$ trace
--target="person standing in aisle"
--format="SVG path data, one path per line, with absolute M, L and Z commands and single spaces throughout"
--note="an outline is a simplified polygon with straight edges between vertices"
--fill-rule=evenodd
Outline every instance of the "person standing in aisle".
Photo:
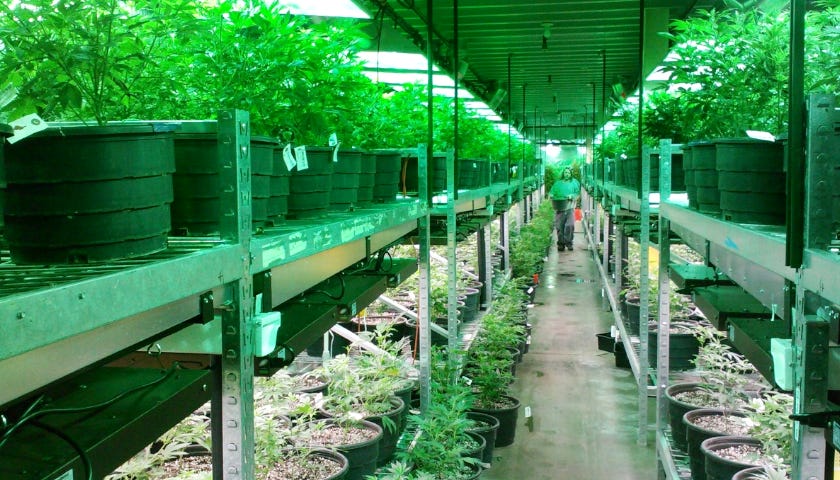
M 577 179 L 573 178 L 571 167 L 566 167 L 562 172 L 560 177 L 554 184 L 549 193 L 555 213 L 554 227 L 557 232 L 557 247 L 559 251 L 563 251 L 567 248 L 573 251 L 573 241 L 575 226 L 574 210 L 580 195 L 580 184 Z

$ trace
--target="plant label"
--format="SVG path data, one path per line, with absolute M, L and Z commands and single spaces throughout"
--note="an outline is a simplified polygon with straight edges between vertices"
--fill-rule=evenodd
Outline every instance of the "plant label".
M 472 380 L 469 378 L 465 376 L 463 376 L 461 377 L 464 382 L 467 386 L 471 386 L 472 384 Z
M 294 152 L 297 163 L 297 169 L 300 171 L 308 169 L 308 161 L 306 153 L 306 146 L 299 146 L 294 148 Z
M 339 143 L 336 133 L 331 133 L 329 137 L 328 144 L 331 147 L 336 147 Z
M 74 479 L 73 470 L 71 469 L 66 472 L 60 476 L 55 479 L 57 480 L 72 480 Z
M 525 417 L 528 418 L 532 416 L 531 406 L 526 406 L 525 409 Z
M 333 147 L 333 151 L 332 154 L 333 160 L 331 160 L 335 163 L 337 163 L 339 159 L 338 158 L 338 153 L 340 145 L 340 142 L 339 142 Z
M 292 152 L 291 144 L 287 144 L 283 150 L 283 160 L 286 166 L 288 171 L 291 172 L 295 167 L 297 163 Z
M 13 135 L 7 139 L 9 143 L 13 144 L 31 135 L 44 130 L 48 128 L 48 124 L 36 114 L 33 113 L 9 122 L 13 130 Z

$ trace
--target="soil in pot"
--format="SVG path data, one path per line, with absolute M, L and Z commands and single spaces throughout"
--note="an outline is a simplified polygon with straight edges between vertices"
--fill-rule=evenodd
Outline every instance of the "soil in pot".
M 482 461 L 486 447 L 486 439 L 481 435 L 477 433 L 468 431 L 460 443 L 464 446 L 463 457 L 476 459 L 478 461 Z
M 721 213 L 724 220 L 740 223 L 779 225 L 784 225 L 786 199 L 785 192 L 784 147 L 781 143 L 761 141 L 748 138 L 715 140 Z
M 669 386 L 665 391 L 668 402 L 668 411 L 674 447 L 684 452 L 687 448 L 686 437 L 686 429 L 682 419 L 688 411 L 703 408 L 722 408 L 718 397 L 706 387 L 699 383 L 676 383 Z
M 393 409 L 386 413 L 379 415 L 365 417 L 365 419 L 381 427 L 383 432 L 379 447 L 379 452 L 376 463 L 378 467 L 387 464 L 395 452 L 396 445 L 402 432 L 402 427 L 404 424 L 402 420 L 406 407 L 406 405 L 402 398 L 395 396 L 391 398 Z M 386 426 L 382 418 L 388 418 L 390 426 Z
M 706 480 L 731 480 L 734 475 L 744 469 L 751 467 L 758 466 L 755 462 L 762 454 L 761 442 L 755 438 L 742 436 L 721 436 L 709 438 L 702 442 L 701 449 L 705 458 Z
M 750 428 L 745 413 L 720 409 L 698 409 L 687 412 L 683 417 L 683 422 L 686 427 L 687 452 L 689 456 L 693 480 L 706 480 L 705 467 L 705 458 L 700 447 L 704 440 L 717 436 L 743 436 L 747 434 Z
M 323 217 L 329 210 L 332 187 L 332 177 L 334 170 L 334 163 L 332 159 L 333 149 L 329 147 L 316 147 L 306 146 L 306 152 L 308 168 L 300 171 L 300 165 L 293 171 L 290 180 L 290 190 L 288 210 L 288 217 L 298 219 Z
M 325 449 L 314 449 L 304 456 L 294 456 L 284 461 L 277 463 L 261 480 L 286 480 L 290 479 L 301 480 L 340 480 L 346 478 L 349 470 L 349 461 L 345 456 L 338 452 Z
M 493 455 L 497 434 L 500 424 L 499 420 L 495 417 L 484 413 L 476 412 L 468 412 L 466 417 L 476 423 L 474 426 L 468 429 L 468 431 L 476 433 L 484 437 L 485 441 L 485 447 L 482 456 L 480 460 L 484 463 L 488 465 L 492 463 Z
M 373 474 L 376 468 L 376 463 L 379 453 L 379 443 L 383 433 L 382 428 L 372 422 L 363 420 L 352 424 L 339 424 L 331 420 L 326 420 L 313 423 L 308 440 L 311 446 L 320 446 L 336 449 L 349 460 L 348 480 L 363 480 L 366 475 Z M 315 427 L 318 423 L 323 423 L 323 428 Z
M 173 139 L 174 124 L 138 124 L 129 126 L 97 127 L 58 124 L 11 145 L 6 143 L 4 155 L 6 186 L 4 205 L 5 235 L 13 261 L 20 264 L 39 263 L 48 264 L 81 263 L 113 260 L 149 254 L 166 248 L 168 234 L 171 229 L 170 206 L 173 200 L 172 174 L 175 170 Z
M 484 405 L 480 406 L 474 406 L 470 411 L 489 415 L 495 417 L 499 422 L 499 426 L 494 447 L 504 447 L 510 445 L 514 442 L 515 438 L 518 415 L 518 409 L 520 405 L 520 401 L 512 396 L 503 396 L 496 405 L 488 406 Z

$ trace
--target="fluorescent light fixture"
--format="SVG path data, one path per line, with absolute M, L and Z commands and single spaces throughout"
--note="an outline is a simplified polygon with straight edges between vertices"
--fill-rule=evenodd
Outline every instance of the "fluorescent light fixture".
M 670 79 L 671 75 L 671 71 L 663 71 L 661 66 L 656 68 L 646 77 L 646 81 L 666 81 Z
M 279 6 L 287 8 L 292 14 L 331 17 L 341 17 L 370 19 L 370 16 L 353 3 L 351 0 L 320 0 L 316 1 L 310 0 L 271 0 Z
M 364 70 L 363 72 L 369 79 L 383 83 L 399 85 L 409 83 L 414 83 L 423 85 L 427 84 L 427 74 L 423 73 L 399 72 L 377 72 L 374 70 Z M 433 75 L 433 85 L 437 87 L 454 87 L 454 82 L 449 76 L 438 74 Z
M 496 122 L 500 122 L 503 120 L 502 119 L 499 115 L 495 114 L 491 114 L 493 115 L 485 115 L 485 118 L 491 121 Z
M 362 51 L 357 55 L 363 60 L 367 68 L 374 69 L 378 67 L 388 69 L 414 70 L 427 71 L 428 63 L 425 56 L 421 54 L 417 54 L 397 52 L 388 52 Z M 441 71 L 438 67 L 433 65 L 433 71 Z

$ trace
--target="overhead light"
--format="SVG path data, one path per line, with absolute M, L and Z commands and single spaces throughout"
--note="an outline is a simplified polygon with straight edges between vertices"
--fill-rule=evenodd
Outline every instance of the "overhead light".
M 464 77 L 468 71 L 469 67 L 469 63 L 464 60 L 460 60 L 459 62 L 458 77 L 459 80 L 464 78 Z
M 505 89 L 500 88 L 496 90 L 496 91 L 488 104 L 489 107 L 494 110 L 499 107 L 499 106 L 508 93 Z

